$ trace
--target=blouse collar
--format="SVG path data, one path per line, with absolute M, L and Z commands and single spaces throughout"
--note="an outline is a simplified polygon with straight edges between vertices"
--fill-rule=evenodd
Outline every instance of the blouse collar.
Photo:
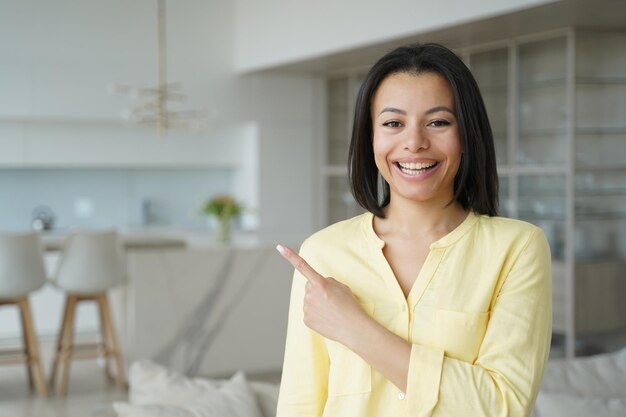
M 464 220 L 454 229 L 430 245 L 430 249 L 443 248 L 452 245 L 468 232 L 477 222 L 480 216 L 472 211 L 470 211 Z M 385 246 L 385 243 L 376 233 L 373 226 L 374 214 L 370 212 L 363 215 L 363 228 L 367 240 L 381 249 Z

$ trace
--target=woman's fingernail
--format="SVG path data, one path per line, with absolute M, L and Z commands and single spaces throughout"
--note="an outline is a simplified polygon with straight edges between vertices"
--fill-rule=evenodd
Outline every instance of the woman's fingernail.
M 285 254 L 285 248 L 281 245 L 280 244 L 276 246 L 276 248 L 281 254 Z

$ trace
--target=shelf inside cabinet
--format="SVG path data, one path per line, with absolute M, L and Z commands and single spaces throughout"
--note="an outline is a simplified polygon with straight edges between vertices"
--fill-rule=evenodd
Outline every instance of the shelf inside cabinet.
M 576 77 L 577 84 L 598 85 L 626 85 L 626 77 L 612 77 L 590 76 L 580 76 Z
M 565 196 L 565 192 L 564 188 L 534 188 L 532 189 L 528 189 L 520 190 L 518 194 L 522 198 L 545 197 L 556 198 L 563 199 Z
M 537 221 L 541 221 L 545 220 L 559 222 L 564 222 L 565 218 L 564 214 L 540 214 L 533 212 L 519 211 L 519 218 L 526 221 L 533 223 Z
M 520 91 L 538 89 L 548 87 L 554 87 L 565 86 L 566 79 L 563 75 L 563 77 L 553 77 L 541 79 L 536 79 L 523 82 L 519 84 Z
M 577 196 L 626 196 L 626 188 L 603 188 L 597 187 L 599 188 L 587 188 L 589 189 L 581 188 L 577 188 L 575 192 Z
M 613 172 L 626 172 L 626 164 L 613 165 L 593 166 L 587 166 L 577 163 L 576 168 L 576 173 L 595 172 L 600 172 L 604 173 Z
M 576 127 L 575 133 L 579 135 L 626 135 L 626 126 L 619 126 L 615 127 Z
M 554 128 L 532 129 L 520 129 L 519 134 L 520 139 L 538 139 L 548 137 L 563 137 L 566 135 L 566 131 L 565 127 L 556 127 Z
M 589 213 L 581 212 L 583 213 L 577 212 L 575 216 L 576 221 L 605 221 L 626 220 L 626 212 L 603 212 Z

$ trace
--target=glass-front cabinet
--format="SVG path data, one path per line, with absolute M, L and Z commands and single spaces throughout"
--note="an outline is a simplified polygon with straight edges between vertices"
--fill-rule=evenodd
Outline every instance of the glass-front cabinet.
M 488 45 L 480 45 L 458 51 L 472 71 L 479 85 L 490 119 L 494 136 L 500 182 L 500 215 L 528 221 L 542 228 L 551 248 L 553 263 L 553 356 L 582 355 L 617 349 L 626 341 L 626 255 L 626 32 L 606 32 L 565 29 L 559 32 L 506 40 Z M 326 198 L 326 223 L 330 224 L 361 212 L 349 193 L 346 164 L 355 95 L 362 78 L 362 71 L 329 78 L 327 84 L 328 135 L 326 164 L 323 170 Z
M 479 47 L 466 50 L 464 55 L 480 86 L 493 128 L 500 180 L 500 203 L 502 215 L 514 217 L 533 223 L 542 228 L 551 247 L 553 262 L 553 355 L 583 355 L 616 348 L 626 340 L 626 236 L 626 33 L 564 30 L 560 33 L 506 41 L 490 48 Z
M 354 71 L 348 74 L 342 74 L 328 78 L 326 84 L 327 134 L 325 163 L 322 169 L 322 180 L 326 204 L 323 208 L 323 218 L 322 223 L 329 224 L 352 217 L 364 211 L 355 201 L 350 190 L 347 175 L 347 167 L 348 155 L 355 101 L 360 86 L 365 75 L 363 71 Z

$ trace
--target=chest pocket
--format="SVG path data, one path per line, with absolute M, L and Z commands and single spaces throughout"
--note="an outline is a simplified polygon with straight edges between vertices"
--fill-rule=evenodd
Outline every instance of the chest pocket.
M 327 347 L 330 360 L 330 364 L 328 384 L 328 396 L 337 396 L 370 393 L 372 388 L 372 383 L 371 378 L 372 370 L 371 366 L 355 353 L 340 343 L 332 341 L 327 341 Z M 372 317 L 374 310 L 374 304 L 360 305 Z
M 418 343 L 423 343 L 443 349 L 448 357 L 458 359 L 470 363 L 474 363 L 476 359 L 485 334 L 489 318 L 489 312 L 473 313 L 431 308 L 415 307 L 415 323 L 414 340 Z

